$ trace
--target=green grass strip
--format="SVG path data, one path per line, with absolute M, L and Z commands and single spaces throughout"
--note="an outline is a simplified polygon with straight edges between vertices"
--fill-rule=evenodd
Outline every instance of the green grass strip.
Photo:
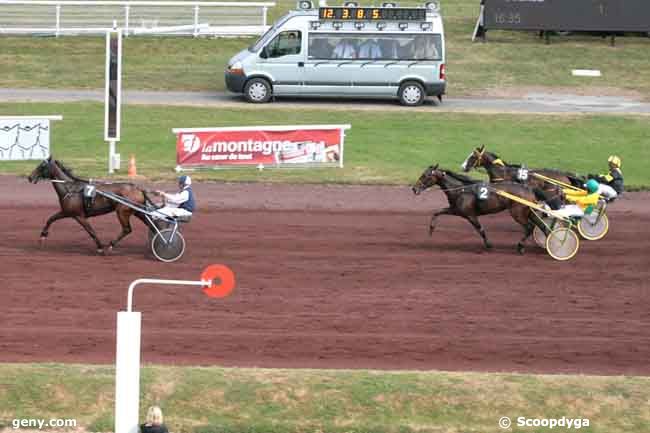
M 593 433 L 646 433 L 650 427 L 650 412 L 646 406 L 650 395 L 650 377 L 617 377 L 428 372 L 401 372 L 350 370 L 250 369 L 207 367 L 145 366 L 142 371 L 140 412 L 143 418 L 149 405 L 162 406 L 167 424 L 175 432 L 214 433 L 362 433 L 467 433 L 548 431 L 548 429 L 515 426 L 517 417 L 589 419 L 589 426 L 578 430 Z M 0 425 L 11 427 L 14 419 L 31 418 L 74 418 L 82 431 L 112 431 L 114 404 L 114 370 L 110 366 L 59 364 L 0 364 Z M 502 416 L 509 416 L 514 421 L 512 430 L 500 430 L 497 423 Z
M 442 1 L 443 18 L 446 35 L 447 56 L 448 94 L 452 96 L 490 92 L 524 94 L 532 87 L 547 87 L 562 91 L 570 87 L 573 92 L 581 89 L 597 95 L 607 90 L 613 94 L 624 90 L 646 100 L 650 94 L 650 58 L 648 54 L 649 38 L 618 37 L 616 47 L 611 47 L 608 40 L 590 36 L 553 37 L 551 45 L 547 45 L 533 32 L 489 31 L 487 43 L 472 43 L 470 39 L 479 11 L 479 2 L 475 0 Z M 223 72 L 231 56 L 253 43 L 254 38 L 199 39 L 176 37 L 139 37 L 127 37 L 124 42 L 123 86 L 131 89 L 225 90 Z M 104 38 L 79 36 L 54 38 L 1 36 L 0 41 L 0 87 L 99 88 L 104 87 Z M 295 8 L 296 2 L 291 0 L 277 0 L 277 6 L 269 10 L 269 23 L 273 22 L 288 10 Z M 600 78 L 573 77 L 571 69 L 599 69 L 604 75 Z M 400 6 L 423 5 L 424 1 L 404 0 L 399 2 Z
M 296 124 L 352 124 L 345 137 L 345 168 L 264 170 L 248 169 L 202 171 L 195 175 L 199 179 L 227 181 L 242 181 L 377 184 L 412 184 L 427 166 L 434 163 L 459 171 L 460 164 L 474 147 L 483 144 L 509 162 L 525 163 L 534 168 L 550 167 L 585 173 L 605 171 L 608 154 L 621 155 L 627 187 L 650 188 L 650 172 L 645 168 L 650 155 L 647 139 L 650 135 L 650 122 L 642 117 L 602 116 L 553 116 L 441 113 L 422 111 L 395 111 L 391 112 L 361 111 L 281 110 L 268 106 L 253 109 L 134 106 L 123 106 L 122 141 L 117 145 L 125 166 L 119 174 L 124 177 L 129 156 L 135 154 L 138 164 L 138 173 L 152 179 L 169 179 L 175 176 L 175 138 L 170 129 L 177 127 L 203 127 Z M 62 114 L 65 120 L 53 123 L 52 153 L 83 176 L 106 178 L 108 148 L 103 139 L 103 105 L 95 103 L 72 103 L 68 104 L 0 104 L 0 115 L 43 114 Z M 26 175 L 36 166 L 34 161 L 24 162 L 0 162 L 0 173 Z

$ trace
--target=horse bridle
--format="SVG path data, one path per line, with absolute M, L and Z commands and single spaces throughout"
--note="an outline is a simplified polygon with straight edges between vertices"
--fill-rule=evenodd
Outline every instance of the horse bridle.
M 476 168 L 480 167 L 482 162 L 483 156 L 485 152 L 485 149 L 481 150 L 480 152 L 475 149 L 473 152 L 474 155 L 477 155 L 473 165 L 471 168 Z

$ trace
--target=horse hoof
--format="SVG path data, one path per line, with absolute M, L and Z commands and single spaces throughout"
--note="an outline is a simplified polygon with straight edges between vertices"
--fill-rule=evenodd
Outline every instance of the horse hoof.
M 523 255 L 525 251 L 524 246 L 522 245 L 517 245 L 517 250 L 520 255 Z
M 430 237 L 432 236 L 435 229 L 435 227 L 429 227 L 429 228 L 428 232 Z
M 104 249 L 102 248 L 98 248 L 97 250 L 97 254 L 101 255 L 105 255 L 104 253 Z
M 485 246 L 486 249 L 489 250 L 493 249 L 493 245 L 490 243 L 486 243 Z
M 41 236 L 39 240 L 39 243 L 41 247 L 44 247 L 46 242 L 46 238 L 45 236 Z

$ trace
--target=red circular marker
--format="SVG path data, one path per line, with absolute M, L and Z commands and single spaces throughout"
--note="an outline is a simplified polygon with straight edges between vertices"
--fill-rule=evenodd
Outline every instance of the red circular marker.
M 228 296 L 234 288 L 235 284 L 235 275 L 231 269 L 224 265 L 218 264 L 214 264 L 205 268 L 201 275 L 201 281 L 205 281 L 210 283 L 210 285 L 203 288 L 203 292 L 210 297 L 220 298 Z

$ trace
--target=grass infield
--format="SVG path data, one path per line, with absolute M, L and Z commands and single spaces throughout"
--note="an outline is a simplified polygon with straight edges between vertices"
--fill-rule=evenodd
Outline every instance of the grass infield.
M 145 366 L 141 374 L 141 420 L 151 404 L 162 406 L 166 422 L 172 432 L 219 433 L 484 433 L 492 432 L 571 431 L 558 427 L 554 429 L 516 426 L 518 417 L 580 419 L 582 427 L 578 431 L 594 433 L 646 433 L 650 427 L 650 412 L 646 404 L 650 396 L 650 378 L 640 377 L 559 376 L 485 373 L 406 372 L 351 370 L 251 369 L 205 367 Z M 13 419 L 75 419 L 80 431 L 112 431 L 114 411 L 114 371 L 113 366 L 61 364 L 0 364 L 0 424 L 11 429 Z M 503 415 L 512 419 L 513 428 L 501 430 L 497 422 Z M 587 428 L 584 419 L 590 420 Z
M 489 31 L 487 43 L 472 43 L 470 39 L 479 10 L 479 2 L 475 0 L 455 0 L 442 3 L 447 49 L 448 92 L 449 96 L 492 94 L 524 94 L 532 88 L 561 89 L 565 91 L 615 94 L 625 91 L 645 100 L 650 94 L 650 59 L 647 55 L 650 39 L 635 37 L 619 37 L 615 47 L 611 47 L 608 40 L 590 36 L 555 37 L 548 46 L 533 32 Z M 201 39 L 160 37 L 128 37 L 124 43 L 123 86 L 131 89 L 224 90 L 223 72 L 229 58 L 252 43 L 252 38 Z M 104 76 L 105 43 L 102 37 L 66 37 L 54 38 L 1 36 L 0 41 L 0 87 L 103 88 Z M 269 11 L 270 23 L 290 9 L 295 8 L 295 0 L 276 0 L 277 6 Z M 571 69 L 599 69 L 603 73 L 601 78 L 572 77 Z M 400 6 L 422 5 L 424 1 L 404 0 L 399 2 Z
M 122 154 L 123 168 L 116 177 L 125 177 L 129 155 L 136 155 L 138 173 L 154 180 L 175 178 L 175 138 L 170 129 L 177 127 L 206 127 L 250 125 L 315 124 L 352 124 L 345 139 L 345 168 L 311 169 L 268 169 L 261 172 L 255 169 L 209 170 L 194 173 L 195 178 L 225 181 L 242 181 L 377 184 L 412 184 L 427 166 L 434 163 L 458 171 L 461 163 L 475 146 L 483 144 L 509 162 L 528 164 L 531 168 L 554 167 L 585 174 L 605 171 L 608 154 L 621 155 L 627 187 L 631 188 L 650 188 L 650 173 L 645 166 L 650 157 L 647 139 L 650 135 L 650 123 L 643 117 L 597 116 L 552 116 L 408 112 L 279 110 L 267 105 L 253 109 L 132 106 L 123 106 L 122 140 L 118 145 L 118 152 Z M 68 104 L 0 104 L 0 115 L 43 114 L 62 114 L 65 120 L 53 123 L 52 154 L 72 167 L 79 175 L 95 178 L 106 178 L 108 146 L 103 140 L 103 105 L 96 103 L 72 103 Z M 26 175 L 36 166 L 34 161 L 22 162 L 0 162 L 0 173 Z

